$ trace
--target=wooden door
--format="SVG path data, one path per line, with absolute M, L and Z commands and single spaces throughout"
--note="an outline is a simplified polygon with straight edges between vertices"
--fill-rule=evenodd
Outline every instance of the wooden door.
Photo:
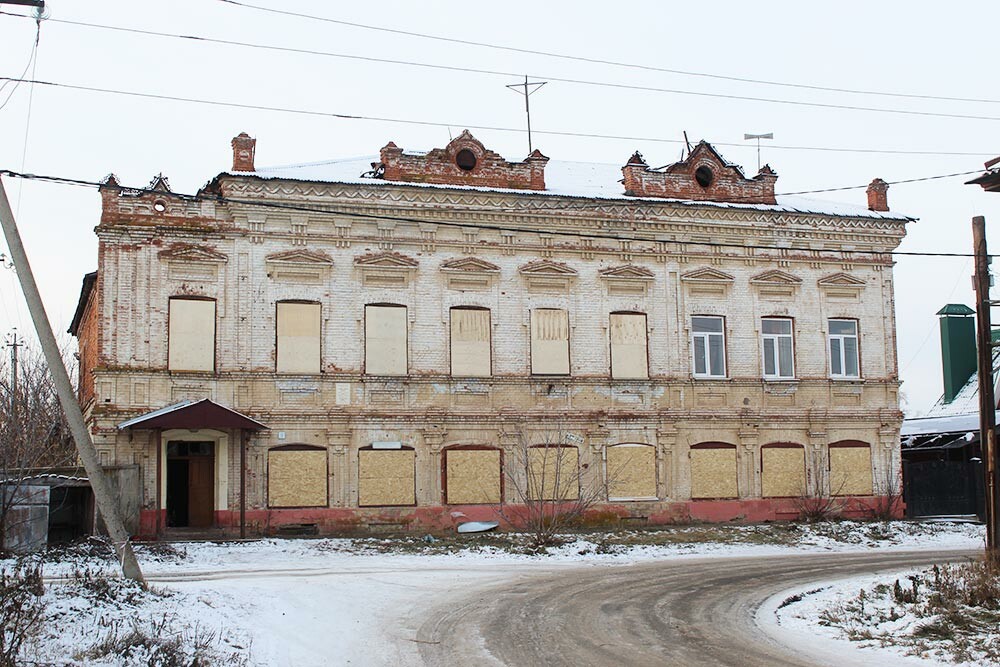
M 189 496 L 188 503 L 189 521 L 188 525 L 192 527 L 211 527 L 214 522 L 214 456 L 193 456 L 188 459 L 188 490 Z

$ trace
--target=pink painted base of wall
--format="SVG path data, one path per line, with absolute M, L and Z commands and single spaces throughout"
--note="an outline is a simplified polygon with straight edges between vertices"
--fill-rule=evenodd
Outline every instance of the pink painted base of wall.
M 515 527 L 498 516 L 494 507 L 485 505 L 452 505 L 444 506 L 381 508 L 308 508 L 247 510 L 246 517 L 248 535 L 273 535 L 281 526 L 315 525 L 320 534 L 365 531 L 380 527 L 394 529 L 428 531 L 447 531 L 464 521 L 500 521 L 502 529 Z M 595 506 L 586 513 L 582 522 L 589 526 L 614 526 L 632 517 L 645 525 L 684 524 L 694 522 L 720 522 L 737 521 L 750 523 L 796 520 L 800 515 L 795 499 L 776 499 L 730 500 L 710 500 L 679 502 L 608 503 Z M 843 518 L 866 518 L 886 499 L 877 497 L 851 497 L 844 500 Z M 144 510 L 140 512 L 140 530 L 135 539 L 156 539 L 158 527 L 166 526 L 166 511 Z M 215 511 L 215 528 L 227 536 L 239 534 L 239 511 Z M 905 507 L 900 501 L 894 509 L 893 516 L 902 519 Z M 518 512 L 516 507 L 508 505 L 504 510 L 515 522 Z M 455 519 L 450 515 L 459 511 L 466 516 Z

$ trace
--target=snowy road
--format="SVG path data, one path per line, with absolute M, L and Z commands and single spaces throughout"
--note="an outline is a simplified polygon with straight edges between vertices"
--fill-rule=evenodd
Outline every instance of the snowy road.
M 783 636 L 772 628 L 767 632 L 755 623 L 756 611 L 767 598 L 785 589 L 813 582 L 964 558 L 970 551 L 894 552 L 890 553 L 802 555 L 655 562 L 627 567 L 573 569 L 522 576 L 515 580 L 479 589 L 464 598 L 454 598 L 423 613 L 416 639 L 425 665 L 668 665 L 793 667 L 864 664 L 864 657 L 852 657 L 851 650 L 808 645 L 799 638 L 797 647 L 778 642 L 772 636 Z

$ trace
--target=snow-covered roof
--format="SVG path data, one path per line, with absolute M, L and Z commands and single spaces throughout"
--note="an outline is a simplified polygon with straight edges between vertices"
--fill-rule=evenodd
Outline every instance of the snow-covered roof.
M 929 418 L 948 417 L 973 414 L 978 420 L 979 406 L 979 396 L 978 373 L 973 373 L 952 401 L 944 402 L 943 394 L 924 416 Z M 1000 387 L 997 386 L 998 374 L 1000 370 L 1000 350 L 994 350 L 993 361 L 993 369 L 995 397 L 1000 397 Z
M 518 190 L 477 186 L 449 185 L 392 181 L 361 175 L 372 171 L 372 164 L 381 161 L 377 155 L 298 164 L 259 168 L 253 172 L 225 171 L 223 175 L 315 182 L 432 188 L 515 193 L 527 196 L 556 196 L 608 200 L 642 201 L 659 203 L 671 202 L 683 205 L 765 211 L 820 214 L 824 215 L 913 221 L 917 218 L 900 213 L 873 211 L 861 206 L 788 195 L 777 195 L 775 205 L 627 197 L 622 186 L 622 166 L 614 164 L 550 160 L 545 167 L 546 190 Z

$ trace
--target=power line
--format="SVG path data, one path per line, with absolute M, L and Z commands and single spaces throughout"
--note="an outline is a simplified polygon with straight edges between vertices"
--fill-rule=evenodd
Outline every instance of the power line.
M 205 99 L 63 83 L 58 82 L 0 77 L 0 81 L 22 81 L 55 88 L 104 94 L 223 107 L 331 118 L 445 128 L 460 126 L 470 129 L 503 132 L 524 133 L 522 128 L 452 122 L 441 122 L 341 113 Z M 770 149 L 847 153 L 888 154 L 942 156 L 983 157 L 993 157 L 997 152 L 965 152 L 917 151 L 886 149 L 874 149 L 773 145 Z M 650 137 L 534 129 L 533 133 L 554 136 L 679 144 L 683 144 L 683 140 Z M 746 148 L 745 144 L 717 142 L 713 145 Z
M 937 112 L 828 103 L 688 90 L 562 77 L 533 73 L 532 76 L 562 83 L 618 89 L 733 100 L 747 101 L 803 107 L 927 117 L 935 117 L 967 120 L 1000 121 L 1000 117 L 968 114 Z M 362 61 L 494 76 L 519 77 L 522 73 L 426 63 L 406 60 L 392 59 L 268 45 L 198 36 L 128 28 L 65 20 L 54 20 L 59 23 L 154 36 L 174 38 L 233 46 L 280 51 Z
M 0 104 L 0 110 L 6 107 L 9 102 L 27 73 L 29 69 L 36 60 L 37 50 L 40 37 L 40 29 L 41 21 L 37 22 L 35 39 L 27 62 L 19 78 L 18 79 L 4 80 L 3 84 L 0 84 L 0 94 L 8 84 L 13 82 L 14 84 L 7 96 Z
M 468 223 L 434 220 L 339 210 L 294 204 L 227 197 L 221 195 L 189 194 L 171 192 L 157 189 L 124 187 L 119 185 L 121 191 L 133 194 L 153 194 L 189 202 L 201 202 L 208 201 L 214 203 L 333 215 L 372 220 L 379 220 L 417 224 L 432 224 L 445 227 L 466 228 Z M 618 234 L 600 234 L 588 232 L 570 232 L 546 228 L 545 233 L 557 236 L 623 241 L 657 242 L 676 245 L 692 245 L 721 248 L 808 251 L 813 249 L 774 245 L 752 245 L 737 243 L 664 239 Z M 12 177 L 74 186 L 100 188 L 105 186 L 100 182 L 64 177 L 22 173 L 0 168 L 0 174 Z M 879 257 L 900 256 L 933 257 L 973 257 L 970 253 L 924 252 L 920 251 L 883 251 L 858 249 L 846 251 L 821 249 L 827 252 L 840 252 Z M 512 232 L 527 231 L 522 228 L 477 223 L 478 228 L 501 232 Z
M 232 0 L 218 0 L 223 3 L 248 9 L 329 23 L 367 30 L 382 32 L 463 45 L 567 60 L 664 73 L 745 83 L 829 92 L 944 101 L 1000 104 L 1000 100 L 990 99 L 956 97 L 822 86 L 742 77 L 668 68 L 568 54 L 516 47 L 448 37 L 347 21 L 286 10 L 275 9 Z
M 984 172 L 980 169 L 976 170 L 923 177 L 887 182 L 887 185 L 893 185 L 919 182 L 977 174 L 981 174 Z M 867 188 L 870 184 L 862 184 L 864 185 L 847 186 L 801 191 L 780 193 L 776 193 L 777 196 L 784 196 L 821 193 Z

